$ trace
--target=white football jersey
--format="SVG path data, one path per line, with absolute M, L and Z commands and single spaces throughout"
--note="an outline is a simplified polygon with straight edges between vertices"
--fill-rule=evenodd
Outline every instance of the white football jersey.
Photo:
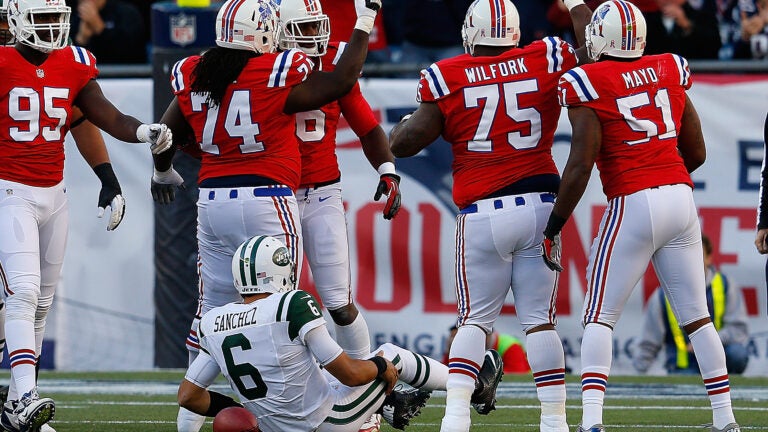
M 233 303 L 212 309 L 203 316 L 200 325 L 200 345 L 216 362 L 243 404 L 258 417 L 262 431 L 303 431 L 314 430 L 324 421 L 331 411 L 333 404 L 329 384 L 303 339 L 309 331 L 326 323 L 316 301 L 310 294 L 299 290 L 282 294 L 274 294 L 266 298 L 249 304 Z

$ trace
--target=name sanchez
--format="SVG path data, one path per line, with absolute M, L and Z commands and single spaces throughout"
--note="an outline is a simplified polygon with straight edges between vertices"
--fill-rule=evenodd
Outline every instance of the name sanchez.
M 253 308 L 253 309 L 235 314 L 226 314 L 217 316 L 214 323 L 214 332 L 225 331 L 257 323 L 255 314 L 256 315 L 257 308 Z

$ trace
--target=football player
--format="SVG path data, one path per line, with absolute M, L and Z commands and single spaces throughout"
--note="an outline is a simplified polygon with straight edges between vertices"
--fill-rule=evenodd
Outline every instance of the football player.
M 540 431 L 567 432 L 566 411 L 565 362 L 562 344 L 556 330 L 555 306 L 557 275 L 541 258 L 542 229 L 554 202 L 560 178 L 550 151 L 561 109 L 557 102 L 557 82 L 561 75 L 577 64 L 577 53 L 569 44 L 555 37 L 548 37 L 519 48 L 520 29 L 519 14 L 510 0 L 477 0 L 468 8 L 462 32 L 466 54 L 437 62 L 422 72 L 417 95 L 420 107 L 411 115 L 406 115 L 390 133 L 391 148 L 396 157 L 414 156 L 441 135 L 451 144 L 453 153 L 453 199 L 459 210 L 456 229 L 456 292 L 458 304 L 458 330 L 449 353 L 449 373 L 445 413 L 441 426 L 441 432 L 467 432 L 471 424 L 469 406 L 485 348 L 486 335 L 492 331 L 510 288 L 514 295 L 517 315 L 526 334 L 525 344 L 541 407 Z M 566 1 L 581 45 L 591 10 L 578 0 Z M 585 50 L 580 48 L 581 59 L 586 59 Z
M 149 143 L 152 153 L 164 151 L 172 144 L 172 137 L 165 125 L 144 123 L 121 112 L 105 98 L 95 78 L 98 73 L 94 56 L 79 47 L 68 47 L 70 8 L 61 0 L 10 0 L 8 4 L 8 20 L 11 33 L 16 41 L 14 46 L 0 47 L 0 63 L 6 75 L 0 84 L 0 190 L 4 191 L 0 200 L 0 270 L 6 298 L 6 315 L 5 330 L 14 386 L 0 418 L 1 427 L 12 432 L 39 429 L 54 416 L 55 406 L 53 399 L 38 397 L 35 370 L 47 314 L 52 302 L 55 288 L 59 283 L 67 234 L 68 215 L 63 173 L 64 157 L 63 140 L 73 121 L 72 105 L 77 105 L 92 123 L 121 141 Z M 113 206 L 113 217 L 117 216 L 121 206 L 117 202 Z M 113 186 L 117 179 L 109 179 Z
M 104 140 L 98 128 L 88 121 L 77 107 L 73 105 L 72 110 L 73 120 L 70 124 L 70 130 L 79 151 L 86 161 L 92 168 L 102 183 L 98 201 L 99 212 L 97 216 L 102 217 L 107 207 L 110 207 L 110 215 L 107 227 L 108 232 L 114 230 L 121 223 L 125 209 L 125 201 L 122 195 L 120 184 L 112 168 Z M 6 46 L 15 44 L 15 40 L 9 29 L 7 6 L 8 0 L 2 0 L 0 7 L 0 45 Z M 5 346 L 5 335 L 4 324 L 5 318 L 4 299 L 0 296 L 0 360 L 2 359 Z M 36 335 L 36 371 L 39 371 L 39 360 L 43 335 Z M 3 386 L 0 403 L 5 403 L 11 386 Z M 45 424 L 40 427 L 40 432 L 56 432 L 49 424 Z M 39 322 L 36 326 L 36 331 L 43 332 L 43 327 Z M 11 392 L 12 399 L 17 396 L 15 392 Z
M 222 373 L 244 406 L 256 416 L 262 432 L 319 431 L 355 432 L 371 414 L 379 411 L 394 428 L 403 429 L 425 404 L 432 390 L 445 388 L 448 368 L 435 360 L 386 343 L 362 359 L 353 359 L 331 338 L 317 302 L 311 294 L 295 289 L 293 254 L 276 238 L 260 235 L 247 240 L 237 247 L 231 260 L 231 274 L 241 301 L 214 308 L 203 315 L 199 328 L 201 351 L 189 368 L 178 390 L 178 404 L 196 413 L 213 417 L 222 409 L 239 404 L 229 397 L 205 389 Z M 495 378 L 501 369 L 498 353 L 488 352 L 492 362 L 486 362 L 484 370 Z M 395 386 L 398 379 L 415 386 L 406 390 Z M 485 396 L 495 394 L 497 382 L 491 383 Z
M 341 175 L 335 151 L 337 127 L 342 114 L 360 140 L 363 151 L 372 166 L 381 176 L 373 199 L 378 200 L 384 195 L 388 196 L 383 211 L 384 219 L 392 219 L 398 212 L 400 205 L 399 177 L 395 171 L 394 159 L 385 134 L 356 83 L 349 93 L 319 109 L 296 114 L 296 131 L 301 153 L 301 179 L 297 194 L 300 222 L 302 227 L 304 250 L 320 300 L 328 310 L 334 323 L 337 343 L 353 358 L 367 356 L 370 351 L 370 338 L 367 323 L 352 301 L 348 235 L 340 179 Z M 333 70 L 347 43 L 341 42 L 329 43 L 330 33 L 329 17 L 324 14 L 319 0 L 283 0 L 279 6 L 280 25 L 277 38 L 280 50 L 300 49 L 313 60 L 316 70 L 329 72 Z M 376 415 L 362 426 L 361 431 L 378 431 L 380 417 Z
M 691 76 L 686 58 L 672 54 L 643 56 L 646 40 L 646 22 L 639 9 L 631 3 L 621 0 L 612 0 L 599 4 L 585 33 L 589 56 L 597 62 L 572 69 L 561 77 L 558 88 L 560 103 L 567 108 L 573 133 L 570 153 L 556 200 L 544 232 L 547 243 L 558 244 L 560 231 L 582 196 L 594 165 L 598 168 L 608 204 L 590 251 L 586 297 L 583 309 L 582 370 L 582 418 L 578 431 L 601 432 L 605 430 L 602 415 L 605 392 L 612 359 L 613 329 L 633 289 L 652 262 L 676 319 L 688 336 L 696 356 L 713 412 L 712 432 L 739 432 L 731 405 L 728 375 L 723 347 L 708 312 L 700 225 L 692 191 L 693 185 L 690 174 L 705 162 L 706 150 L 698 115 L 686 92 L 691 85 Z M 555 262 L 560 258 L 546 250 L 545 259 Z
M 768 254 L 768 163 L 768 114 L 764 123 L 764 150 L 761 174 L 761 182 L 759 190 L 758 215 L 757 222 L 757 231 L 755 241 L 755 246 L 760 254 Z M 766 279 L 768 282 L 768 262 L 766 268 Z
M 198 317 L 212 308 L 237 300 L 239 296 L 227 274 L 232 254 L 240 243 L 253 235 L 262 234 L 278 237 L 287 245 L 298 277 L 302 261 L 302 230 L 295 192 L 301 184 L 301 158 L 296 132 L 296 114 L 317 109 L 342 97 L 355 86 L 365 58 L 368 36 L 380 4 L 379 0 L 357 0 L 358 20 L 350 42 L 331 72 L 313 72 L 314 62 L 301 50 L 291 48 L 277 53 L 278 17 L 272 1 L 229 0 L 220 7 L 216 22 L 216 46 L 200 56 L 192 56 L 181 60 L 172 68 L 171 81 L 175 96 L 163 117 L 177 137 L 192 136 L 203 154 L 199 173 L 198 236 L 202 300 Z M 160 202 L 169 202 L 183 179 L 172 169 L 172 151 L 156 157 L 153 181 L 153 196 Z M 188 417 L 181 411 L 177 423 L 180 431 L 198 431 L 204 419 Z M 198 339 L 195 322 L 187 345 L 194 348 Z M 338 306 L 347 305 L 350 299 L 344 299 Z

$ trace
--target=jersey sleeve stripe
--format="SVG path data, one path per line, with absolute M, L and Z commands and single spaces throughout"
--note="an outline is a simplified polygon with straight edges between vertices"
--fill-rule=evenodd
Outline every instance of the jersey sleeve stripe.
M 685 87 L 689 86 L 690 76 L 690 71 L 689 67 L 688 62 L 685 58 L 676 54 L 672 54 L 673 57 L 677 66 L 680 78 L 680 84 Z
M 286 81 L 289 69 L 286 65 L 292 62 L 295 53 L 292 49 L 279 54 L 274 63 L 272 72 L 270 76 L 268 87 L 280 87 L 285 86 Z
M 288 309 L 287 305 L 290 304 L 290 300 L 294 294 L 299 291 L 290 291 L 284 294 L 280 300 L 277 310 L 275 320 L 278 322 L 282 321 L 283 322 L 287 321 Z
M 174 92 L 179 92 L 185 88 L 184 78 L 181 72 L 181 68 L 183 64 L 186 60 L 186 58 L 178 61 L 174 64 L 171 73 L 171 84 Z
M 553 73 L 561 70 L 564 64 L 563 57 L 562 48 L 559 39 L 554 37 L 546 37 L 544 41 L 547 48 L 547 52 L 548 72 Z
M 575 91 L 580 101 L 585 102 L 597 99 L 599 96 L 586 75 L 581 68 L 578 68 L 567 71 L 562 77 L 571 84 Z
M 450 93 L 447 85 L 441 72 L 435 63 L 428 68 L 423 73 L 429 85 L 430 90 L 435 98 L 436 99 L 442 98 Z
M 86 51 L 86 50 L 80 47 L 72 45 L 71 48 L 73 52 L 75 60 L 80 63 L 87 65 L 91 65 L 91 61 L 89 56 Z
M 343 53 L 346 48 L 347 44 L 346 42 L 340 42 L 338 47 L 337 52 L 332 62 L 333 65 L 336 65 L 340 59 Z

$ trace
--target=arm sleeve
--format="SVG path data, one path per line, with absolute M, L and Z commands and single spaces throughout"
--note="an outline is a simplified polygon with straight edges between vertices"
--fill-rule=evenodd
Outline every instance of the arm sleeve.
M 310 350 L 321 365 L 325 366 L 335 360 L 343 351 L 336 341 L 331 337 L 325 325 L 316 327 L 305 335 L 305 341 Z
M 189 367 L 185 375 L 185 379 L 202 388 L 206 388 L 212 384 L 221 371 L 218 365 L 208 353 L 204 351 L 200 351 L 197 357 Z
M 764 149 L 761 173 L 761 181 L 759 191 L 758 220 L 757 229 L 764 229 L 768 228 L 768 168 L 765 161 L 768 159 L 768 114 L 764 124 Z
M 746 344 L 749 337 L 748 332 L 746 311 L 742 299 L 741 290 L 734 286 L 729 279 L 728 284 L 728 289 L 726 309 L 723 321 L 723 327 L 718 331 L 722 344 L 726 345 L 734 343 L 741 344 Z

